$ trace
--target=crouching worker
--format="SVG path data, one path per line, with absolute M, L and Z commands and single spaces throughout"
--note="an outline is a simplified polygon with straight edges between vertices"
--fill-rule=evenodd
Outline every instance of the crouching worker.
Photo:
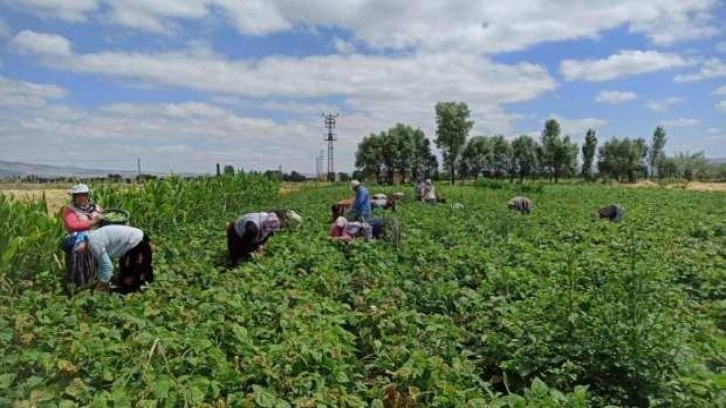
M 517 196 L 511 199 L 510 199 L 507 205 L 508 208 L 519 212 L 523 214 L 530 214 L 532 205 L 531 200 L 526 197 L 521 196 Z
M 601 208 L 596 211 L 595 216 L 600 219 L 605 218 L 609 219 L 610 221 L 617 222 L 621 221 L 625 213 L 625 210 L 623 206 L 618 204 L 612 204 Z
M 234 222 L 230 222 L 227 227 L 227 237 L 228 249 L 231 263 L 233 267 L 237 266 L 240 260 L 246 260 L 250 259 L 253 252 L 261 252 L 267 240 L 279 230 L 281 226 L 280 218 L 273 212 L 245 213 Z
M 91 253 L 96 262 L 98 282 L 96 289 L 102 291 L 109 291 L 113 272 L 113 259 L 119 259 L 119 274 L 116 291 L 125 294 L 137 291 L 146 283 L 150 283 L 154 281 L 152 251 L 149 238 L 141 229 L 120 225 L 110 225 L 106 227 L 77 234 L 73 249 L 74 252 L 87 251 Z
M 329 238 L 334 241 L 342 241 L 347 243 L 352 241 L 357 238 L 364 238 L 365 240 L 369 240 L 373 238 L 380 238 L 383 232 L 383 226 L 382 221 L 378 219 L 372 220 L 370 222 L 362 221 L 348 221 L 346 217 L 340 215 L 331 226 L 329 232 Z

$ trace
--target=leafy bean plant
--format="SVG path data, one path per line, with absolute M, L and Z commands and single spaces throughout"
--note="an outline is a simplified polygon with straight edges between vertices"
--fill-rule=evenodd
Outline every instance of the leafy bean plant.
M 312 187 L 278 197 L 276 183 L 256 176 L 225 176 L 195 180 L 169 179 L 128 188 L 111 184 L 92 186 L 96 199 L 105 207 L 129 210 L 132 223 L 150 232 L 155 244 L 156 281 L 143 292 L 121 298 L 81 290 L 71 296 L 65 291 L 57 241 L 62 233 L 57 219 L 44 217 L 44 203 L 16 204 L 0 198 L 0 226 L 12 234 L 0 237 L 0 369 L 0 406 L 75 407 L 192 407 L 458 407 L 719 406 L 725 404 L 724 281 L 725 242 L 717 227 L 724 220 L 724 195 L 678 191 L 622 189 L 600 186 L 550 186 L 528 190 L 505 185 L 441 187 L 446 198 L 465 206 L 425 205 L 405 198 L 396 212 L 402 231 L 399 249 L 384 241 L 338 243 L 327 240 L 331 203 L 352 194 L 346 186 Z M 305 218 L 300 229 L 281 231 L 269 240 L 262 256 L 231 270 L 226 263 L 225 223 L 243 212 L 292 207 Z M 628 212 L 622 224 L 591 219 L 596 207 L 613 202 L 624 204 Z M 534 201 L 534 212 L 527 217 L 510 212 L 505 204 L 512 195 L 526 192 Z M 394 193 L 397 187 L 385 187 L 379 192 Z

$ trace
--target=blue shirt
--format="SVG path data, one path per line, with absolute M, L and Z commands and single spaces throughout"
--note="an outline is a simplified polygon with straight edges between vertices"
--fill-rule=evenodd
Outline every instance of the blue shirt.
M 352 206 L 352 210 L 358 216 L 365 220 L 369 219 L 371 215 L 371 208 L 368 190 L 364 186 L 359 186 L 356 192 L 355 198 L 354 202 Z

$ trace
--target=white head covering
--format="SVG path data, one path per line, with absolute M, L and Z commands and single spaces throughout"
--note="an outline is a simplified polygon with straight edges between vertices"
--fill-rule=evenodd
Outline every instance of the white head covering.
M 289 224 L 294 228 L 295 228 L 299 227 L 302 222 L 302 218 L 299 214 L 294 211 L 291 210 L 287 212 L 287 216 Z
M 361 185 L 360 181 L 356 180 L 352 180 L 350 184 L 352 188 L 353 188 L 357 187 Z
M 347 225 L 348 221 L 345 217 L 341 216 L 339 216 L 335 221 L 335 226 L 341 228 L 345 227 Z
M 70 194 L 74 195 L 77 194 L 88 194 L 90 191 L 89 187 L 85 184 L 78 184 L 74 186 L 70 189 Z

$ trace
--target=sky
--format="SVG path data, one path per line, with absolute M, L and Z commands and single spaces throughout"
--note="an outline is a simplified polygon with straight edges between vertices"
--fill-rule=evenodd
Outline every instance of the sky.
M 440 101 L 466 101 L 476 123 L 470 136 L 502 134 L 511 139 L 521 134 L 539 135 L 547 118 L 560 120 L 562 131 L 580 144 L 588 127 L 596 130 L 600 143 L 612 137 L 650 137 L 656 126 L 664 126 L 668 135 L 667 153 L 704 150 L 708 157 L 726 157 L 726 2 L 722 0 L 511 0 L 503 3 L 462 0 L 337 0 L 0 0 L 0 160 L 105 169 L 135 170 L 138 157 L 145 172 L 214 172 L 216 162 L 250 170 L 278 169 L 315 173 L 317 156 L 326 148 L 322 112 L 338 112 L 335 171 L 352 171 L 356 146 L 364 136 L 386 130 L 399 122 L 421 128 L 431 140 L 436 139 L 434 105 Z

